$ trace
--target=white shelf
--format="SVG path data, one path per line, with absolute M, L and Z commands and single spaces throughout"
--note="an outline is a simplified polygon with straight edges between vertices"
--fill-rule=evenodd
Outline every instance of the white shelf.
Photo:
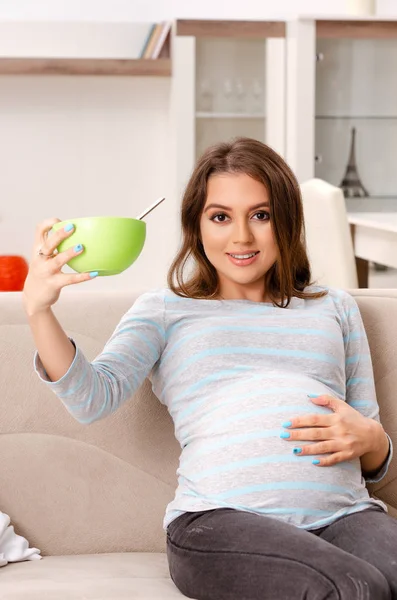
M 171 77 L 171 59 L 130 59 L 126 60 L 102 59 L 63 59 L 5 58 L 0 58 L 0 75 L 107 75 L 130 76 L 154 76 Z
M 238 113 L 216 112 L 204 112 L 200 111 L 196 113 L 196 118 L 201 119 L 254 119 L 261 120 L 265 119 L 265 115 L 261 113 Z
M 316 120 L 393 120 L 397 119 L 397 115 L 316 115 Z
M 350 22 L 354 21 L 359 22 L 387 22 L 397 22 L 397 16 L 375 14 L 377 15 L 364 15 L 344 13 L 336 13 L 334 14 L 302 14 L 298 15 L 297 19 L 304 21 L 310 20 L 319 21 L 343 21 Z

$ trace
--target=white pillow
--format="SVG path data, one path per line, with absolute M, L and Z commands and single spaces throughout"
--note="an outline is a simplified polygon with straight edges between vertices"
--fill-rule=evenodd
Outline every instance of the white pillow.
M 15 533 L 14 528 L 10 523 L 10 518 L 7 514 L 0 512 L 0 567 L 7 565 L 10 562 L 17 562 L 29 560 L 38 560 L 42 558 L 40 555 L 40 550 L 33 548 L 29 548 L 29 542 L 23 537 Z

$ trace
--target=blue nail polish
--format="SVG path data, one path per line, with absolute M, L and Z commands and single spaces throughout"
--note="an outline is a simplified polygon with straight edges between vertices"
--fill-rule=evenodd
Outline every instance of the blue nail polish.
M 282 422 L 282 427 L 286 427 L 285 428 L 291 427 L 292 423 L 291 421 L 287 421 L 283 423 Z
M 97 276 L 98 276 L 98 272 L 96 271 L 92 272 L 89 273 L 91 274 L 89 274 L 91 278 L 93 278 Z
M 288 432 L 282 432 L 280 435 L 280 437 L 285 439 L 290 437 L 290 433 Z
M 84 247 L 80 244 L 79 244 L 75 246 L 74 249 L 75 252 L 80 252 L 83 248 Z
M 316 459 L 315 458 L 312 462 L 313 466 L 314 465 L 320 464 L 320 460 Z
M 316 398 L 320 396 L 317 394 L 308 394 L 308 397 L 311 398 Z
M 298 454 L 302 453 L 302 449 L 300 448 L 294 448 L 293 451 L 294 454 Z
M 67 224 L 64 228 L 64 231 L 67 232 L 69 232 L 73 230 L 74 226 L 74 225 L 70 223 L 71 224 Z

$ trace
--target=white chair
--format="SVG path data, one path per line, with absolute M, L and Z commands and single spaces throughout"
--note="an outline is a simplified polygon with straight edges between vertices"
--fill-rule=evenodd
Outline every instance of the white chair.
M 320 179 L 312 179 L 300 185 L 301 189 L 304 210 L 307 250 L 312 269 L 312 278 L 319 284 L 344 289 L 358 289 L 358 279 L 352 238 L 348 221 L 344 196 L 342 190 Z

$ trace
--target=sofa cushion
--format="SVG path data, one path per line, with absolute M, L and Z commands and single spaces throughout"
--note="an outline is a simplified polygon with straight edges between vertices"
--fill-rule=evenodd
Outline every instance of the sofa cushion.
M 39 561 L 10 564 L 2 570 L 0 598 L 6 600 L 76 600 L 156 600 L 181 599 L 185 597 L 177 589 L 170 578 L 165 553 L 112 553 L 110 554 L 56 556 L 46 557 Z
M 165 538 L 162 525 L 166 505 L 173 499 L 177 482 L 176 474 L 180 447 L 174 435 L 171 417 L 152 392 L 150 383 L 147 379 L 135 396 L 112 415 L 89 426 L 78 423 L 65 409 L 55 395 L 40 382 L 33 369 L 34 344 L 23 310 L 20 292 L 0 294 L 0 399 L 2 403 L 0 426 L 0 510 L 9 515 L 17 533 L 27 538 L 32 546 L 39 548 L 43 556 L 119 552 L 165 552 Z M 90 359 L 94 358 L 110 335 L 123 313 L 129 309 L 138 294 L 81 292 L 63 290 L 62 301 L 54 308 L 61 323 Z

